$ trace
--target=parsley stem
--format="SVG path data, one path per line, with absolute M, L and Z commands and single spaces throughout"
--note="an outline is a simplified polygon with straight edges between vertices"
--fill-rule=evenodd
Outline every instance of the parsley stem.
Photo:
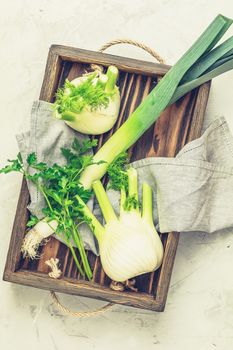
M 71 251 L 72 255 L 74 259 L 78 269 L 81 275 L 83 276 L 85 275 L 83 270 L 78 260 L 77 256 L 73 247 L 71 243 L 68 238 L 63 235 L 60 235 L 58 231 L 57 233 L 56 229 L 54 232 L 59 236 L 64 238 L 67 245 Z M 49 224 L 49 223 L 48 221 L 48 225 L 53 229 Z
M 91 280 L 92 276 L 92 272 L 90 268 L 88 260 L 86 254 L 81 237 L 80 236 L 74 222 L 71 217 L 70 212 L 68 206 L 65 206 L 65 215 L 67 215 L 70 220 L 72 220 L 71 229 L 73 239 L 79 251 L 81 259 L 83 264 L 84 270 L 89 280 Z M 68 200 L 68 195 L 67 198 Z
M 68 240 L 66 241 L 69 248 L 70 249 L 76 264 L 78 268 L 81 275 L 83 276 L 85 275 L 83 270 L 79 262 L 74 249 L 70 241 Z
M 73 182 L 77 177 L 78 176 L 81 174 L 84 169 L 83 167 L 79 170 L 78 170 L 71 180 Z
M 53 209 L 47 195 L 42 186 L 38 183 L 36 183 L 39 190 L 40 190 L 44 197 L 51 212 L 53 213 Z
M 79 250 L 85 272 L 89 280 L 91 280 L 92 276 L 92 272 L 90 268 L 86 253 L 84 248 L 82 240 L 77 232 L 77 230 L 74 226 L 72 232 L 74 241 L 76 245 Z

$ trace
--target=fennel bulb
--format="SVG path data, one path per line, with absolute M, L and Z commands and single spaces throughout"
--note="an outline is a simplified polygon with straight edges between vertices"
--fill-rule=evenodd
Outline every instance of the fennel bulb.
M 115 123 L 119 114 L 120 102 L 120 96 L 119 89 L 116 85 L 116 81 L 118 76 L 118 69 L 114 66 L 109 66 L 106 75 L 95 72 L 94 73 L 86 74 L 71 81 L 72 82 L 66 81 L 64 89 L 60 89 L 57 94 L 57 99 L 54 105 L 55 107 L 55 118 L 64 120 L 67 125 L 80 132 L 87 134 L 95 135 L 104 133 L 111 129 Z
M 107 275 L 114 281 L 122 282 L 139 275 L 156 270 L 161 265 L 163 254 L 163 248 L 162 243 L 154 226 L 150 224 L 138 213 L 126 213 L 126 212 L 120 216 L 119 219 L 106 224 L 104 236 L 99 245 L 102 266 Z
M 113 280 L 119 282 L 123 282 L 136 276 L 146 273 L 154 271 L 159 268 L 162 262 L 163 254 L 163 246 L 159 236 L 154 226 L 152 214 L 152 191 L 148 184 L 144 183 L 142 189 L 142 211 L 139 210 L 137 182 L 137 173 L 134 168 L 130 168 L 127 172 L 128 176 L 128 191 L 124 188 L 121 189 L 120 215 L 117 217 L 112 207 L 102 184 L 99 180 L 93 183 L 93 189 L 98 201 L 106 223 L 103 227 L 100 223 L 90 211 L 88 207 L 77 197 L 78 200 L 81 205 L 84 216 L 97 239 L 99 246 L 101 263 L 106 274 Z

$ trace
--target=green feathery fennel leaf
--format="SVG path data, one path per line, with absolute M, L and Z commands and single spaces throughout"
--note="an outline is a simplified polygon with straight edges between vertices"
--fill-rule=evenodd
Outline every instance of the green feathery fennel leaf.
M 109 103 L 110 98 L 115 94 L 114 90 L 110 92 L 105 91 L 104 87 L 99 84 L 95 84 L 96 72 L 85 75 L 86 79 L 76 86 L 66 79 L 64 87 L 58 90 L 56 96 L 56 100 L 54 104 L 55 110 L 57 110 L 60 114 L 64 112 L 70 111 L 75 113 L 79 113 L 83 111 L 88 106 L 91 110 L 95 110 L 100 107 L 107 107 Z

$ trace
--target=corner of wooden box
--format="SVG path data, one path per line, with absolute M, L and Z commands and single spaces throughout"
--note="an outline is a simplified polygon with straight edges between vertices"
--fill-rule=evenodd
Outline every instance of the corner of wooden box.
M 12 282 L 12 273 L 13 275 L 12 271 L 11 271 L 7 269 L 5 269 L 2 277 L 2 280 L 8 282 Z

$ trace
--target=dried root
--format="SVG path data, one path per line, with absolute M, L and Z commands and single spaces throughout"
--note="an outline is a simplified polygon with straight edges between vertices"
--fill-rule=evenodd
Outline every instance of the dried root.
M 22 244 L 21 251 L 23 255 L 24 258 L 29 257 L 27 258 L 34 259 L 39 258 L 38 251 L 39 246 L 47 243 L 47 238 L 53 234 L 56 229 L 58 223 L 54 220 L 48 223 L 43 220 L 38 223 L 31 229 L 27 232 L 25 236 Z
M 45 261 L 45 264 L 49 266 L 51 268 L 51 272 L 48 273 L 49 277 L 56 279 L 60 278 L 62 274 L 62 272 L 59 268 L 59 259 L 57 258 L 52 258 L 49 260 Z

